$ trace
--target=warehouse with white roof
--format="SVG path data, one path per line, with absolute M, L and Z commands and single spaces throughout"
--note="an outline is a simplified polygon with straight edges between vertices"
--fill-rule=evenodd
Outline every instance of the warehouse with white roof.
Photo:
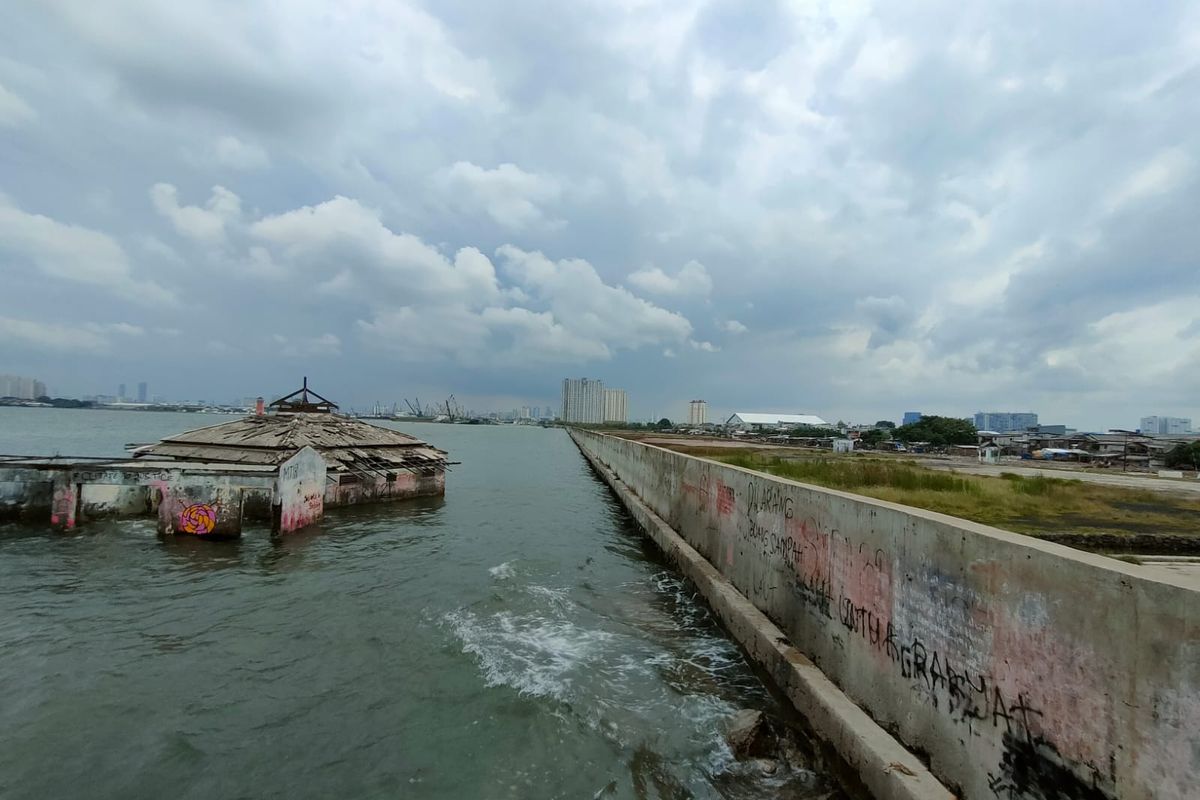
M 829 423 L 816 415 L 767 413 L 736 412 L 726 420 L 725 427 L 732 430 L 752 431 L 783 430 L 799 427 L 828 427 Z

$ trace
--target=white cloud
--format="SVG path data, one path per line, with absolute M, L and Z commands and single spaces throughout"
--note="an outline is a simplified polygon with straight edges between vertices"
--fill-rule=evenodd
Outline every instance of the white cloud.
M 620 347 L 636 348 L 643 345 L 687 340 L 693 328 L 686 318 L 637 297 L 623 288 L 606 285 L 589 262 L 580 259 L 550 260 L 539 252 L 527 252 L 511 245 L 503 245 L 497 252 L 507 274 L 534 299 L 545 303 L 558 320 L 580 334 Z
M 62 223 L 43 215 L 28 213 L 13 205 L 0 194 L 0 250 L 28 260 L 49 276 L 95 287 L 132 302 L 144 305 L 174 304 L 175 299 L 172 293 L 152 281 L 135 277 L 126 251 L 115 239 L 103 233 L 79 226 Z
M 535 312 L 525 308 L 488 308 L 481 314 L 494 332 L 506 333 L 512 336 L 508 351 L 511 358 L 532 363 L 573 363 L 610 359 L 611 353 L 604 341 L 578 334 L 559 321 L 549 312 Z
M 1191 171 L 1193 160 L 1182 148 L 1170 148 L 1160 152 L 1140 168 L 1130 175 L 1106 196 L 1104 203 L 1106 211 L 1111 214 L 1131 205 L 1154 196 L 1168 192 L 1183 182 Z
M 744 333 L 748 331 L 747 326 L 737 320 L 731 319 L 720 323 L 719 327 L 725 332 L 736 335 Z
M 358 289 L 368 298 L 390 299 L 400 292 L 409 302 L 415 297 L 434 302 L 454 301 L 475 305 L 494 301 L 500 296 L 495 271 L 489 259 L 473 247 L 460 248 L 452 261 L 414 235 L 394 232 L 383 224 L 378 213 L 349 198 L 338 196 L 326 202 L 263 218 L 249 226 L 252 237 L 275 247 L 274 258 L 289 264 L 292 272 L 316 273 L 324 281 L 331 280 L 330 269 L 362 271 L 364 277 Z M 339 279 L 343 286 L 351 285 L 350 275 Z M 266 255 L 259 253 L 256 258 L 262 262 Z
M 243 142 L 233 135 L 226 135 L 219 138 L 214 145 L 213 154 L 216 162 L 231 169 L 247 171 L 266 168 L 270 166 L 270 160 L 265 150 L 256 144 Z
M 694 260 L 685 263 L 674 276 L 670 276 L 657 267 L 640 270 L 629 275 L 629 282 L 637 288 L 654 294 L 679 296 L 686 295 L 698 295 L 705 296 L 711 293 L 713 284 L 710 276 L 704 265 Z
M 180 205 L 176 187 L 166 183 L 157 183 L 150 189 L 150 196 L 155 210 L 170 222 L 178 233 L 191 239 L 211 245 L 222 243 L 226 240 L 226 227 L 237 221 L 241 214 L 241 202 L 237 195 L 221 186 L 213 186 L 210 198 L 205 207 Z
M 459 161 L 440 173 L 435 181 L 452 206 L 467 211 L 481 210 L 497 223 L 510 230 L 519 231 L 535 227 L 559 228 L 566 222 L 549 217 L 544 207 L 558 200 L 563 192 L 559 181 L 552 177 L 524 171 L 514 164 L 506 163 L 490 170 L 469 162 Z
M 19 96 L 0 84 L 0 127 L 15 127 L 31 121 L 37 117 L 36 112 Z
M 689 342 L 690 346 L 697 350 L 705 352 L 714 353 L 719 352 L 720 348 L 707 341 L 690 340 Z
M 124 322 L 116 322 L 118 323 L 96 324 L 89 324 L 87 327 L 91 330 L 102 333 L 109 332 L 127 336 L 132 336 L 136 337 L 145 335 L 145 331 L 143 327 Z

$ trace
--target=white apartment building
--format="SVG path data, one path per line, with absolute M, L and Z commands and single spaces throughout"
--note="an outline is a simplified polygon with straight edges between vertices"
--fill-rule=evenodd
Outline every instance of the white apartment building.
M 1157 435 L 1185 434 L 1191 432 L 1192 419 L 1188 418 L 1161 416 L 1148 416 L 1141 418 L 1139 429 L 1142 434 Z
M 29 400 L 48 395 L 47 386 L 40 380 L 19 376 L 5 374 L 0 376 L 0 397 L 11 397 Z
M 688 425 L 693 427 L 697 427 L 705 425 L 707 421 L 707 403 L 703 400 L 693 400 L 689 402 Z
M 603 422 L 615 422 L 624 423 L 628 422 L 627 401 L 627 392 L 622 389 L 614 389 L 604 388 L 603 393 L 604 399 Z
M 1001 433 L 1014 432 L 1023 432 L 1038 425 L 1038 414 L 1033 412 L 977 412 L 974 416 L 974 424 L 977 430 Z
M 564 378 L 562 386 L 562 422 L 591 423 L 596 424 L 604 422 L 605 402 L 605 394 L 602 382 L 597 379 L 577 378 Z

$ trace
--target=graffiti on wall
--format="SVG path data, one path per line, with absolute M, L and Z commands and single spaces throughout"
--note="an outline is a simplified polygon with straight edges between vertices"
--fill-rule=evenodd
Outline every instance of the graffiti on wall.
M 211 533 L 216 526 L 217 518 L 217 511 L 214 505 L 206 503 L 195 503 L 187 506 L 180 512 L 179 529 L 189 534 L 205 535 Z
M 962 651 L 959 645 L 990 639 L 1008 641 L 1008 631 L 992 631 L 979 611 L 978 597 L 948 597 L 949 588 L 966 590 L 950 577 L 930 574 L 931 586 L 920 596 L 893 593 L 892 571 L 895 559 L 884 550 L 822 525 L 816 516 L 801 514 L 785 485 L 752 479 L 736 498 L 719 503 L 721 516 L 736 511 L 736 533 L 724 560 L 732 566 L 734 540 L 740 553 L 765 559 L 797 602 L 815 616 L 840 648 L 855 639 L 866 645 L 881 667 L 902 678 L 921 701 L 967 729 L 968 735 L 997 737 L 1002 744 L 1002 758 L 995 770 L 988 773 L 988 788 L 1001 800 L 1063 796 L 1102 800 L 1114 797 L 1111 778 L 1103 774 L 1088 757 L 1081 760 L 1065 757 L 1047 733 L 1059 722 L 1011 679 L 997 678 L 970 647 Z M 770 606 L 770 593 L 780 581 L 760 574 L 747 587 Z M 715 510 L 711 492 L 688 491 L 686 484 L 683 491 L 705 501 L 710 513 Z M 906 626 L 893 618 L 895 614 L 920 624 Z M 720 481 L 706 476 L 704 489 Z M 936 645 L 923 637 L 933 632 Z M 963 621 L 967 628 L 950 630 Z M 957 606 L 970 606 L 975 612 Z

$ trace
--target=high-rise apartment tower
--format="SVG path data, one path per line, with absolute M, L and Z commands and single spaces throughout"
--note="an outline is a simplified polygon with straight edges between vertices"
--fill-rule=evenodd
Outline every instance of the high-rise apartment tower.
M 564 378 L 562 386 L 562 421 L 569 423 L 597 424 L 604 422 L 604 390 L 603 383 L 597 379 L 577 378 Z

